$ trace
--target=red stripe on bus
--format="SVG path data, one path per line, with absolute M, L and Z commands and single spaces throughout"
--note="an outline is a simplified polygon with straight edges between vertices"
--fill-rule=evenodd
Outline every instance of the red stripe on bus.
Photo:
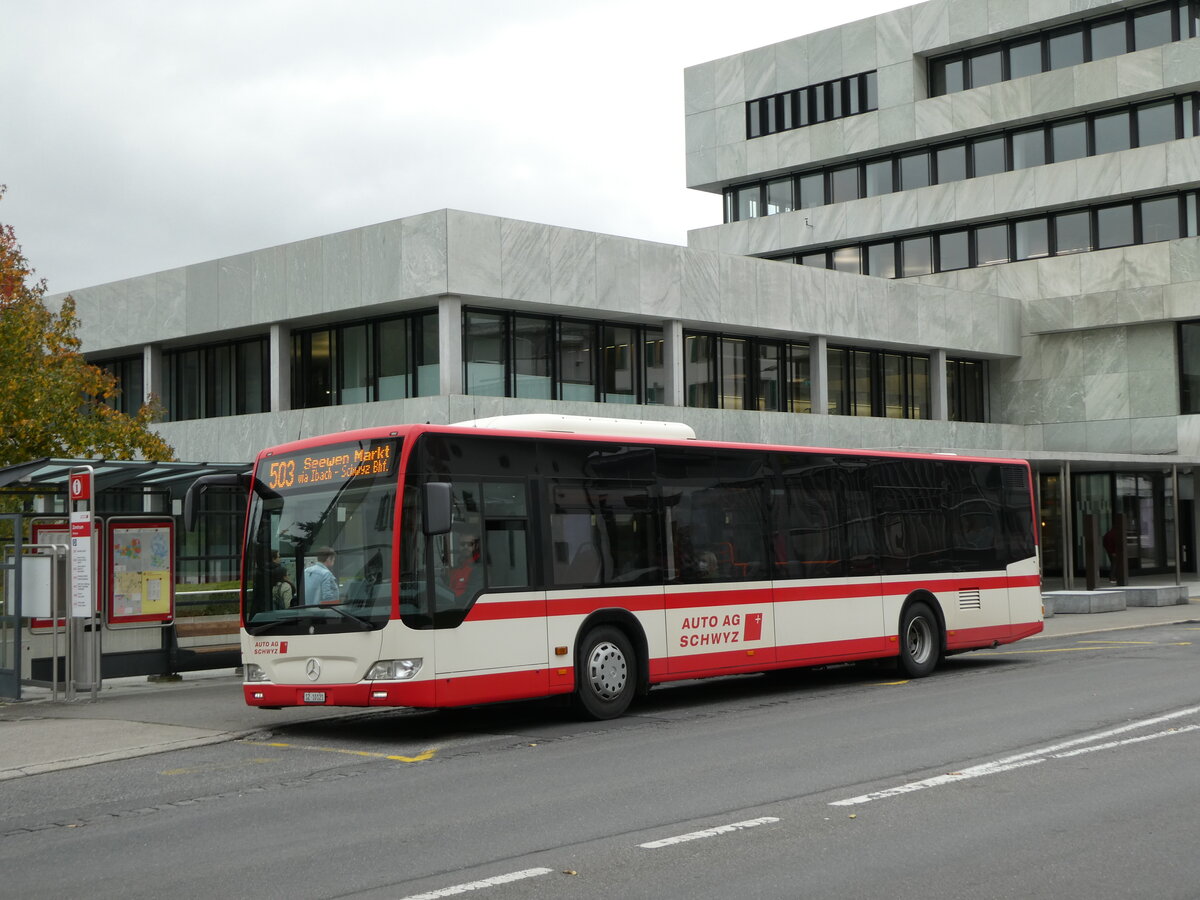
M 480 602 L 475 604 L 467 614 L 466 621 L 491 621 L 511 619 L 544 617 L 547 613 L 547 603 L 542 600 L 528 600 L 524 601 L 490 602 Z
M 597 610 L 616 607 L 638 612 L 729 606 L 749 606 L 775 602 L 797 602 L 869 597 L 904 597 L 920 589 L 938 593 L 968 589 L 988 590 L 1039 587 L 1041 583 L 1039 575 L 972 577 L 968 574 L 951 576 L 941 580 L 930 578 L 881 584 L 877 582 L 807 586 L 802 583 L 786 583 L 747 590 L 725 583 L 713 588 L 698 591 L 657 593 L 629 596 L 598 596 L 578 597 L 549 595 L 544 603 L 540 600 L 508 601 L 486 600 L 476 603 L 466 617 L 466 621 L 491 621 L 556 616 L 586 616 Z

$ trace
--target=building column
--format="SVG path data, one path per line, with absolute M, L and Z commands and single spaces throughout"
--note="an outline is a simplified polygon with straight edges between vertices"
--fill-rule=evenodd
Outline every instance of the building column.
M 463 334 L 462 301 L 460 297 L 451 295 L 444 295 L 438 299 L 438 334 L 440 395 L 464 394 L 465 390 L 463 382 Z
M 684 364 L 686 347 L 683 335 L 683 323 L 679 320 L 668 320 L 663 323 L 664 343 L 665 396 L 664 405 L 682 407 L 686 405 Z
M 827 415 L 829 411 L 829 388 L 827 338 L 823 336 L 813 336 L 810 341 L 810 386 L 811 410 L 813 414 Z
M 148 344 L 143 347 L 143 392 L 142 403 L 149 402 L 152 396 L 158 398 L 165 408 L 167 399 L 163 396 L 164 385 L 163 356 L 161 349 L 157 346 Z
M 946 373 L 947 365 L 947 355 L 945 350 L 935 349 L 930 354 L 931 419 L 945 421 L 949 417 L 948 385 Z
M 291 410 L 291 330 L 282 324 L 273 324 L 270 329 L 268 350 L 270 385 L 270 410 L 274 412 Z

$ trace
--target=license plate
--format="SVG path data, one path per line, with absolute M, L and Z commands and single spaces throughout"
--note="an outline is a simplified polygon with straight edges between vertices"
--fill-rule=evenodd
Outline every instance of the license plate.
M 326 699 L 326 693 L 322 691 L 305 691 L 303 694 L 303 703 L 325 703 Z

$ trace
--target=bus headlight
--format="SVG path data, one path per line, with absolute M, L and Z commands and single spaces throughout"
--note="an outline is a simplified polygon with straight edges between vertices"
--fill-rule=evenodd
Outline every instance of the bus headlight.
M 268 681 L 265 671 L 262 667 L 256 664 L 245 664 L 244 669 L 244 682 L 264 682 Z
M 366 675 L 366 680 L 374 680 L 395 681 L 412 679 L 420 670 L 423 660 L 420 658 L 410 659 L 380 660 L 371 666 Z

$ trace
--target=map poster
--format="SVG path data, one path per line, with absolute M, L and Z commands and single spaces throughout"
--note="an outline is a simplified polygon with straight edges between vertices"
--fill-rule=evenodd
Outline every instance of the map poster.
M 111 519 L 109 525 L 109 599 L 108 620 L 109 624 L 166 623 L 174 618 L 174 524 L 172 520 L 123 520 Z

